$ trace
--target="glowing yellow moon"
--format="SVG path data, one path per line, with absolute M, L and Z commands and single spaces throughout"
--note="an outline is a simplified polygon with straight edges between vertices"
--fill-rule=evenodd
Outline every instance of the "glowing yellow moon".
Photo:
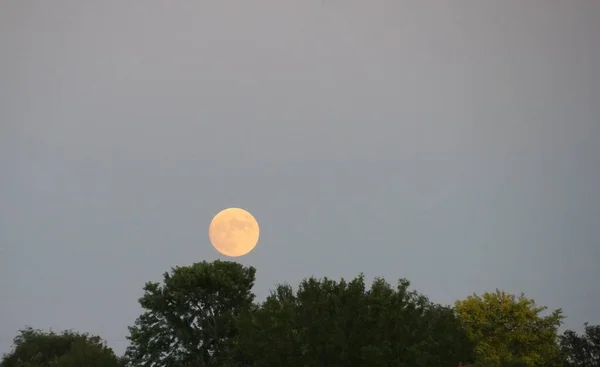
M 210 241 L 217 251 L 224 255 L 232 257 L 238 257 L 248 254 L 257 244 L 259 237 L 259 226 L 257 221 L 248 211 L 238 208 L 229 208 L 221 211 L 214 216 L 209 226 L 209 237 Z

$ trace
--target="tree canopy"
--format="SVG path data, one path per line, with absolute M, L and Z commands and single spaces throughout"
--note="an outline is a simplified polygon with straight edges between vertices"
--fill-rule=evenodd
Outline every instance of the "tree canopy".
M 402 278 L 394 289 L 382 279 L 376 279 L 370 289 L 366 289 L 364 279 L 361 275 L 351 281 L 309 278 L 302 281 L 296 293 L 289 285 L 279 285 L 264 303 L 238 318 L 239 333 L 235 344 L 234 363 L 252 366 L 357 366 L 362 365 L 385 366 L 456 366 L 459 361 L 473 358 L 473 347 L 451 308 L 432 303 L 424 296 L 409 289 L 410 282 Z
M 476 360 L 482 365 L 492 367 L 527 366 L 525 367 L 541 366 L 548 367 L 560 364 L 559 353 L 557 342 L 558 330 L 563 318 L 562 311 L 558 309 L 545 316 L 541 314 L 548 309 L 544 306 L 538 306 L 533 299 L 528 298 L 523 295 L 517 296 L 498 290 L 494 293 L 485 293 L 481 296 L 473 295 L 464 300 L 456 302 L 455 308 L 460 318 L 467 329 L 470 337 L 476 344 Z
M 99 336 L 92 336 L 71 331 L 63 331 L 62 333 L 46 332 L 28 327 L 20 331 L 19 335 L 14 338 L 12 351 L 4 356 L 0 363 L 0 367 L 78 367 L 82 366 L 97 367 L 117 367 L 123 364 Z
M 129 329 L 130 333 L 129 339 L 131 343 L 125 354 L 132 365 L 157 366 L 220 366 L 220 361 L 231 339 L 236 335 L 235 316 L 251 307 L 254 297 L 251 291 L 255 280 L 255 269 L 233 262 L 216 261 L 212 263 L 204 262 L 172 269 L 171 273 L 164 273 L 163 284 L 148 282 L 144 288 L 145 294 L 138 300 L 144 312 Z
M 71 331 L 57 333 L 25 328 L 15 337 L 12 351 L 4 355 L 0 367 L 189 367 L 348 366 L 443 367 L 469 366 L 486 367 L 600 367 L 600 326 L 586 324 L 582 335 L 568 329 L 560 336 L 558 330 L 564 317 L 560 309 L 551 311 L 522 294 L 518 296 L 501 291 L 470 296 L 450 306 L 434 303 L 425 295 L 412 289 L 407 279 L 399 279 L 394 286 L 378 277 L 368 287 L 362 274 L 350 280 L 311 277 L 303 279 L 296 288 L 286 283 L 277 285 L 263 302 L 255 302 L 253 292 L 256 270 L 231 261 L 203 262 L 176 267 L 164 273 L 161 282 L 148 282 L 143 286 L 144 293 L 139 300 L 143 312 L 129 328 L 129 345 L 124 355 L 119 359 L 100 337 Z
M 600 325 L 591 325 L 587 323 L 583 325 L 585 330 L 583 334 L 579 334 L 571 330 L 567 330 L 560 338 L 560 342 L 561 354 L 563 355 L 565 367 L 600 367 Z

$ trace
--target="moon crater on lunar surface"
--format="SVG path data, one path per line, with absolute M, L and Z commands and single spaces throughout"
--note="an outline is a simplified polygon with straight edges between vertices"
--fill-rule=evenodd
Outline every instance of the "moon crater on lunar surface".
M 236 257 L 242 256 L 248 254 L 257 244 L 259 237 L 259 226 L 256 220 L 248 211 L 238 208 L 228 208 L 218 213 L 212 220 L 209 227 L 209 238 L 213 246 L 218 251 L 225 256 Z

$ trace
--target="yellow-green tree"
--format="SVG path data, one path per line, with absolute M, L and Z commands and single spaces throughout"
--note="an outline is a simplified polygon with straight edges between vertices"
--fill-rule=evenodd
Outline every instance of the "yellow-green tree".
M 480 296 L 474 295 L 456 303 L 455 308 L 467 331 L 469 336 L 476 346 L 476 359 L 478 364 L 488 367 L 503 366 L 501 367 L 520 366 L 534 367 L 541 366 L 547 367 L 560 365 L 559 351 L 557 342 L 558 336 L 558 328 L 561 324 L 564 317 L 560 308 L 546 314 L 547 307 L 536 305 L 535 300 L 525 297 L 522 293 L 519 297 L 498 290 L 494 293 L 485 293 Z

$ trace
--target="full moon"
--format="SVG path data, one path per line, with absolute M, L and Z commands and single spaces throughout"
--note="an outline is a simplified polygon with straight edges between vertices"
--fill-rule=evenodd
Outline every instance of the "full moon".
M 257 244 L 259 237 L 259 226 L 257 221 L 248 211 L 238 208 L 229 208 L 221 211 L 214 216 L 209 226 L 209 237 L 210 241 L 216 250 L 225 256 L 234 257 L 238 257 L 248 254 Z

